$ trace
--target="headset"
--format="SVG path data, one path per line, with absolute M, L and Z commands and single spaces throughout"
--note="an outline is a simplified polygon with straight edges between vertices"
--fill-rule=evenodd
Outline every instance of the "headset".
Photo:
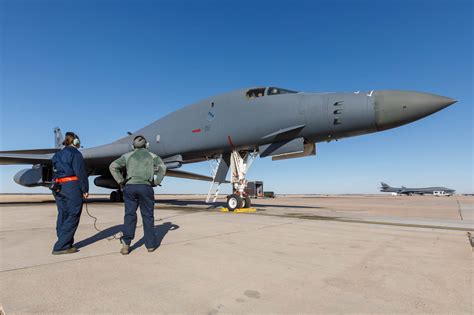
M 72 143 L 75 147 L 80 147 L 81 144 L 79 136 L 77 135 L 73 132 L 66 132 L 65 137 L 70 136 L 74 137 L 74 139 Z M 65 141 L 63 141 L 63 145 L 65 145 Z
M 144 136 L 140 135 L 136 136 L 133 140 L 132 145 L 132 149 L 138 149 L 135 146 L 135 141 L 141 139 L 143 139 L 145 142 L 145 148 L 148 149 L 150 145 L 149 143 Z
M 76 136 L 72 143 L 73 143 L 74 146 L 79 147 L 80 147 L 80 145 L 81 143 L 79 138 L 76 134 Z

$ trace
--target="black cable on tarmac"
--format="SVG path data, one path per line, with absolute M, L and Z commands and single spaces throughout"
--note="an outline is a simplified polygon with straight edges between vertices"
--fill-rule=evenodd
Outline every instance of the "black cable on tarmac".
M 97 227 L 97 224 L 98 218 L 90 214 L 88 207 L 88 205 L 87 198 L 84 198 L 84 202 L 87 215 L 94 220 L 93 225 L 96 231 L 101 232 L 103 232 L 103 230 L 102 230 Z M 122 232 L 119 232 L 110 237 L 105 238 L 109 241 L 116 239 L 114 240 L 120 240 L 123 235 Z

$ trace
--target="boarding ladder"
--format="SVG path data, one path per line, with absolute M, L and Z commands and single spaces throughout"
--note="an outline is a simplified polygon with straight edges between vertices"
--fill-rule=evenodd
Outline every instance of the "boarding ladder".
M 210 160 L 208 158 L 208 161 L 211 167 L 212 171 L 212 177 L 213 179 L 207 195 L 206 202 L 207 203 L 209 203 L 212 197 L 212 202 L 215 203 L 217 199 L 220 189 L 221 184 L 220 182 L 216 182 L 216 177 L 219 166 L 222 160 L 220 155 L 220 157 L 219 158 Z

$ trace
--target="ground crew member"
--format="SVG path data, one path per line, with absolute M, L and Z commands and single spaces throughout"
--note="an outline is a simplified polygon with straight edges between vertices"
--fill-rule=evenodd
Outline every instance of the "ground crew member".
M 139 135 L 134 138 L 132 147 L 133 151 L 125 154 L 111 163 L 109 168 L 110 172 L 116 181 L 123 189 L 125 210 L 123 236 L 121 240 L 122 245 L 121 254 L 125 255 L 129 254 L 129 247 L 135 235 L 137 220 L 137 216 L 136 212 L 139 204 L 143 222 L 145 245 L 149 252 L 153 252 L 158 246 L 154 229 L 154 191 L 152 187 L 159 185 L 163 179 L 166 171 L 166 167 L 160 157 L 153 153 L 148 151 L 149 144 L 143 136 Z M 126 178 L 123 177 L 122 170 L 126 172 Z
M 64 148 L 56 153 L 52 158 L 53 170 L 53 181 L 50 188 L 53 192 L 58 210 L 58 214 L 56 228 L 58 240 L 54 245 L 52 255 L 68 254 L 78 252 L 77 248 L 73 246 L 74 240 L 74 235 L 78 226 L 82 210 L 83 198 L 87 198 L 89 189 L 88 178 L 83 157 L 79 151 L 80 143 L 79 137 L 72 132 L 67 132 L 63 142 Z

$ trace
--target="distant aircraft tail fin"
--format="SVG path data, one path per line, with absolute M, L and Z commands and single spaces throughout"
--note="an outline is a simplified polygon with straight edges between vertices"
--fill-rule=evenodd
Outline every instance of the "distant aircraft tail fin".
M 63 144 L 64 138 L 61 131 L 59 127 L 55 127 L 54 130 L 54 134 L 55 148 L 61 148 Z
M 381 186 L 383 189 L 391 187 L 389 185 L 383 182 L 381 182 Z

